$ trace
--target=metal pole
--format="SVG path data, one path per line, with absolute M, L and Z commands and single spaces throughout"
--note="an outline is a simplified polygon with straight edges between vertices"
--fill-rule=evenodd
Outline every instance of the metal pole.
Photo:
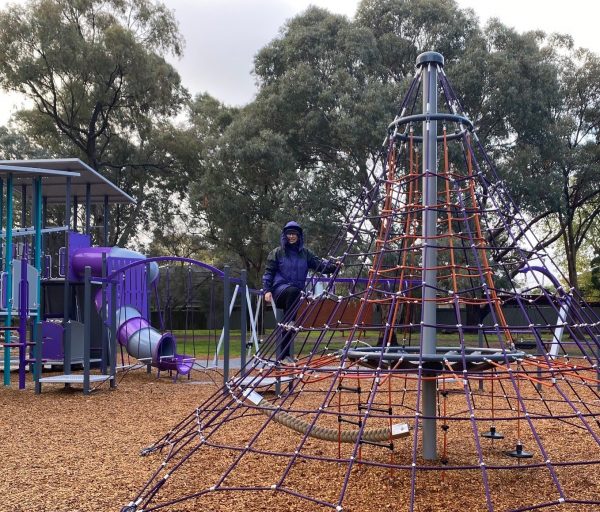
M 149 323 L 152 324 L 151 311 L 151 293 L 150 270 L 150 264 L 145 264 L 144 269 L 143 283 L 140 289 L 144 290 L 145 297 L 143 297 L 142 302 L 145 300 L 146 305 L 144 314 Z M 148 361 L 146 368 L 146 373 L 151 375 L 152 371 L 152 361 Z
M 68 229 L 65 233 L 65 259 L 64 257 L 65 271 L 63 297 L 63 325 L 64 329 L 63 334 L 64 357 L 63 366 L 63 372 L 66 376 L 71 373 L 71 330 L 69 322 L 70 316 L 70 288 L 68 267 L 69 265 L 69 240 L 71 225 L 71 196 L 72 192 L 71 185 L 71 177 L 66 177 L 66 184 L 65 207 L 65 225 Z M 71 387 L 68 382 L 64 387 Z
M 25 389 L 26 349 L 27 327 L 28 305 L 29 300 L 28 293 L 27 267 L 28 263 L 28 245 L 25 241 L 22 246 L 22 253 L 20 263 L 20 275 L 18 287 L 18 311 L 19 325 L 18 329 L 19 345 L 18 349 L 19 355 L 19 389 Z
M 78 230 L 78 197 L 76 194 L 73 198 L 73 222 L 72 227 L 73 225 L 73 231 L 77 232 Z
M 85 234 L 89 235 L 90 233 L 91 221 L 90 223 L 91 215 L 91 184 L 87 182 L 86 187 L 86 196 L 85 201 L 86 199 L 85 212 Z
M 111 377 L 110 388 L 117 388 L 116 377 L 117 355 L 117 335 L 116 314 L 117 292 L 117 286 L 116 282 L 111 282 L 110 285 L 110 344 L 109 348 L 110 366 L 110 373 Z
M 437 230 L 437 121 L 426 119 L 423 123 L 423 191 L 422 235 L 423 239 L 422 258 L 422 312 L 421 347 L 423 355 L 436 355 L 436 317 L 437 255 L 436 238 Z M 422 380 L 423 446 L 423 457 L 427 460 L 437 460 L 436 402 L 437 386 L 436 380 Z M 417 56 L 417 66 L 421 66 L 423 82 L 423 115 L 437 114 L 438 65 L 443 66 L 443 57 L 437 52 L 427 52 Z
M 40 176 L 34 180 L 34 198 L 33 202 L 34 212 L 33 218 L 34 230 L 34 266 L 38 273 L 37 285 L 38 289 L 37 298 L 37 314 L 34 318 L 34 324 L 40 321 L 42 317 L 41 283 L 42 273 L 42 238 L 43 220 L 42 211 L 43 207 L 42 190 L 42 181 Z
M 230 291 L 230 269 L 228 265 L 225 265 L 223 272 L 223 312 L 224 316 L 223 331 L 223 354 L 224 358 L 223 365 L 223 373 L 224 385 L 225 387 L 229 379 L 229 369 L 230 335 L 230 315 L 229 311 Z M 226 387 L 224 390 L 224 394 L 228 394 Z
M 246 359 L 247 329 L 247 304 L 246 300 L 247 290 L 247 272 L 244 268 L 241 272 L 241 289 L 240 298 L 241 302 L 240 317 L 240 326 L 241 358 L 242 377 L 245 372 Z
M 109 354 L 107 324 L 108 324 L 107 305 L 107 286 L 105 280 L 108 274 L 107 271 L 107 262 L 106 253 L 102 253 L 102 276 L 103 280 L 101 286 L 101 306 L 100 317 L 102 325 L 101 342 L 101 373 L 106 375 L 109 364 Z
M 103 239 L 103 244 L 105 247 L 108 246 L 109 234 L 108 232 L 109 228 L 109 209 L 108 196 L 106 195 L 104 196 L 103 213 L 103 232 L 104 230 Z
M 484 343 L 483 328 L 481 325 L 479 328 L 478 326 L 478 345 L 479 349 L 484 347 Z M 478 385 L 479 391 L 483 391 L 484 389 L 484 384 L 483 379 L 480 379 Z
M 26 222 L 26 218 L 27 196 L 27 187 L 24 183 L 21 186 L 21 225 L 22 229 L 27 227 Z
M 47 218 L 48 208 L 47 197 L 42 195 L 41 223 L 41 230 L 45 229 L 47 224 Z M 48 260 L 46 257 L 47 253 L 48 239 L 48 234 L 46 237 L 42 237 L 41 254 L 44 255 L 44 260 L 43 267 L 46 268 L 46 263 Z M 52 266 L 50 262 L 48 262 L 47 267 L 48 269 L 46 278 L 50 278 L 52 275 Z M 42 187 L 40 184 L 40 193 L 42 193 Z
M 42 193 L 42 181 L 40 176 L 34 179 L 34 198 L 32 204 L 34 208 L 33 222 L 34 226 L 34 266 L 37 272 L 37 279 L 35 285 L 37 288 L 37 303 L 33 305 L 37 308 L 37 314 L 34 315 L 33 320 L 32 332 L 34 337 L 34 356 L 33 375 L 37 394 L 41 391 L 41 387 L 38 386 L 38 382 L 41 375 L 41 352 L 42 345 L 41 332 L 39 327 L 42 317 L 42 311 L 43 303 L 41 295 L 42 263 L 42 231 L 43 226 L 42 211 L 43 206 Z
M 83 381 L 83 394 L 90 394 L 90 362 L 91 340 L 91 304 L 92 300 L 91 295 L 91 267 L 86 265 L 84 272 L 84 328 L 83 351 L 83 364 L 84 368 Z
M 41 359 L 42 355 L 42 326 L 40 322 L 34 328 L 34 361 L 34 394 L 41 394 L 41 384 L 40 380 L 42 367 L 42 363 Z
M 11 326 L 12 320 L 12 276 L 13 254 L 13 242 L 12 238 L 13 218 L 13 177 L 10 173 L 7 178 L 6 201 L 6 246 L 5 265 L 4 269 L 7 274 L 6 283 L 6 288 L 3 292 L 5 296 L 6 313 L 5 326 Z M 4 386 L 10 386 L 10 347 L 5 346 L 4 351 Z M 10 331 L 6 330 L 4 336 L 6 344 L 11 342 Z

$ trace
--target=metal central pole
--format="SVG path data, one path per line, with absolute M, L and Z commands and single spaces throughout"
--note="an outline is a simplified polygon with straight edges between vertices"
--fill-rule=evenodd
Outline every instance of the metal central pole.
M 422 202 L 423 206 L 422 221 L 422 312 L 421 347 L 423 355 L 436 355 L 436 317 L 437 255 L 436 238 L 437 228 L 437 121 L 426 119 L 423 123 L 423 187 Z M 435 380 L 422 380 L 423 448 L 423 459 L 428 460 L 437 459 L 437 439 L 436 420 L 437 384 Z M 423 115 L 437 114 L 438 65 L 443 65 L 443 57 L 437 52 L 427 52 L 418 56 L 417 65 L 422 67 L 423 95 Z
M 13 175 L 9 174 L 7 179 L 6 198 L 6 224 L 5 237 L 6 245 L 4 270 L 6 273 L 6 289 L 2 290 L 3 297 L 6 310 L 5 325 L 10 327 L 12 323 L 12 277 L 13 255 L 13 239 L 12 235 L 13 229 Z M 3 381 L 5 386 L 10 386 L 10 347 L 5 345 L 4 352 L 4 379 Z M 14 341 L 10 335 L 10 331 L 6 330 L 4 333 L 4 339 L 6 343 L 10 343 Z

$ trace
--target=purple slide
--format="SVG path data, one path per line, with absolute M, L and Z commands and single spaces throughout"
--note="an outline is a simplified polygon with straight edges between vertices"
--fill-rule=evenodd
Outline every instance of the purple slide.
M 173 370 L 180 374 L 186 375 L 191 371 L 194 361 L 194 357 L 176 353 L 176 340 L 172 333 L 162 333 L 155 329 L 136 307 L 132 305 L 126 305 L 117 309 L 117 339 L 126 349 L 129 354 L 141 361 L 149 363 L 161 370 Z M 107 262 L 118 259 L 131 262 L 135 260 L 145 260 L 146 256 L 138 252 L 116 247 L 83 247 L 75 250 L 71 255 L 71 267 L 75 275 L 82 276 L 86 266 L 91 267 L 92 276 L 102 276 L 102 260 L 105 253 Z M 152 283 L 158 278 L 159 270 L 156 262 L 150 262 L 149 269 L 148 283 Z M 100 312 L 102 305 L 101 291 L 96 294 L 95 301 L 96 307 Z

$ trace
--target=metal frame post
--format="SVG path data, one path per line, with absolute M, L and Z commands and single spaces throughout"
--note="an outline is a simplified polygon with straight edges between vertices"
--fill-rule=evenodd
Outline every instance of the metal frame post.
M 423 355 L 436 355 L 437 319 L 436 315 L 437 257 L 437 245 L 436 241 L 437 229 L 437 121 L 427 118 L 423 123 L 423 154 L 422 169 L 423 173 L 422 252 L 422 305 L 421 350 Z M 423 448 L 423 457 L 427 460 L 437 460 L 436 402 L 437 386 L 436 380 L 422 380 Z M 427 52 L 418 56 L 416 65 L 421 67 L 423 88 L 422 100 L 423 114 L 427 116 L 437 114 L 438 79 L 438 65 L 443 65 L 443 57 L 437 52 Z
M 86 265 L 84 272 L 84 328 L 83 351 L 83 393 L 87 395 L 90 393 L 90 362 L 91 340 L 91 267 Z
M 33 317 L 32 328 L 32 332 L 34 340 L 34 354 L 33 375 L 37 393 L 38 382 L 41 375 L 41 363 L 42 345 L 41 332 L 39 328 L 42 316 L 42 304 L 43 304 L 41 292 L 42 268 L 42 239 L 43 217 L 42 181 L 40 176 L 34 179 L 34 186 L 33 191 L 34 195 L 32 203 L 33 211 L 34 237 L 34 266 L 37 272 L 37 281 L 35 285 L 37 286 L 37 312 Z
M 42 345 L 43 341 L 42 332 L 42 325 L 43 324 L 39 323 L 34 326 L 34 348 L 33 352 L 34 362 L 34 394 L 41 394 L 41 390 L 42 388 L 40 380 L 42 367 L 42 363 L 41 359 L 42 355 Z
M 105 194 L 103 204 L 103 228 L 104 232 L 103 237 L 103 245 L 108 247 L 109 235 L 108 231 L 109 229 L 109 207 L 108 196 Z
M 12 322 L 12 276 L 13 254 L 13 242 L 12 238 L 13 220 L 13 176 L 11 172 L 7 177 L 6 200 L 6 247 L 5 264 L 4 269 L 7 274 L 5 295 L 6 305 L 6 311 L 5 326 L 10 327 Z M 4 346 L 4 386 L 10 386 L 10 346 Z M 10 343 L 11 337 L 9 329 L 4 331 L 4 338 L 6 343 Z
M 151 325 L 152 324 L 151 311 L 151 284 L 149 280 L 150 274 L 150 266 L 147 262 L 144 266 L 143 291 L 145 295 L 146 306 L 145 317 Z M 152 371 L 152 361 L 148 361 L 146 365 L 146 373 L 151 375 Z M 160 370 L 157 371 L 160 373 Z
M 64 330 L 63 335 L 64 359 L 63 364 L 63 372 L 66 376 L 71 373 L 71 331 L 69 322 L 70 316 L 70 288 L 68 268 L 69 262 L 69 232 L 71 228 L 71 195 L 72 193 L 71 184 L 72 186 L 71 177 L 66 177 L 66 184 L 65 209 L 65 225 L 68 229 L 65 233 L 65 271 L 63 295 L 63 326 Z M 70 387 L 70 383 L 66 383 L 64 387 Z
M 26 364 L 27 320 L 28 314 L 29 294 L 27 274 L 28 256 L 28 244 L 23 242 L 20 264 L 20 275 L 18 287 L 18 316 L 19 320 L 18 331 L 19 347 L 18 345 L 19 361 L 18 369 L 19 379 L 19 389 L 25 389 L 25 385 L 26 375 L 25 376 Z
M 27 222 L 26 224 L 27 218 L 26 214 L 27 200 L 27 185 L 22 183 L 21 188 L 21 225 L 22 229 L 27 227 Z
M 48 209 L 48 204 L 47 197 L 42 195 L 41 227 L 42 230 L 46 228 L 48 216 L 47 217 Z M 41 255 L 44 255 L 43 266 L 46 269 L 46 261 L 47 261 L 45 257 L 47 252 L 48 242 L 48 237 L 42 237 Z M 47 276 L 49 279 L 52 275 L 52 265 L 50 261 L 47 266 L 48 270 Z M 42 190 L 42 187 L 39 188 Z
M 73 221 L 72 225 L 73 227 L 73 231 L 77 232 L 78 230 L 78 211 L 79 207 L 78 200 L 78 196 L 76 195 L 74 196 L 73 197 L 73 202 L 72 206 L 73 210 Z
M 240 318 L 240 332 L 241 354 L 241 360 L 242 378 L 245 373 L 247 345 L 247 303 L 246 299 L 247 295 L 247 272 L 244 268 L 241 272 L 240 301 L 241 299 Z
M 88 235 L 90 234 L 91 222 L 90 223 L 91 217 L 91 184 L 86 182 L 85 213 L 85 234 Z
M 116 282 L 111 282 L 110 285 L 110 340 L 109 350 L 110 364 L 110 388 L 117 388 L 116 378 L 117 356 L 117 337 L 116 314 L 117 292 L 117 286 Z
M 107 310 L 107 297 L 106 299 L 107 288 L 105 280 L 107 276 L 107 264 L 106 253 L 102 253 L 102 273 L 101 296 L 102 296 L 100 317 L 102 325 L 101 338 L 101 373 L 106 374 L 109 363 L 109 342 L 107 328 L 108 319 Z
M 224 394 L 228 394 L 226 387 L 229 377 L 230 338 L 230 315 L 229 311 L 230 293 L 230 267 L 225 264 L 223 271 L 223 311 L 224 315 L 223 330 L 223 357 L 224 355 L 223 369 Z
M 42 259 L 42 240 L 43 218 L 42 214 L 43 208 L 42 191 L 42 182 L 40 176 L 34 179 L 33 188 L 32 217 L 34 232 L 34 245 L 33 249 L 34 253 L 34 266 L 38 272 L 38 285 L 41 281 Z M 38 305 L 38 313 L 37 318 L 40 319 L 39 310 L 39 303 Z M 38 298 L 40 298 L 39 291 L 38 287 Z

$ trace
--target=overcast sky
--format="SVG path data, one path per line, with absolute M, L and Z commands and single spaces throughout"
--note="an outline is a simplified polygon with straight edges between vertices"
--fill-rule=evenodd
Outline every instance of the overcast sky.
M 253 57 L 260 48 L 277 36 L 285 21 L 306 9 L 311 3 L 352 18 L 360 0 L 165 0 L 164 2 L 175 14 L 186 42 L 185 53 L 182 59 L 173 63 L 180 73 L 184 84 L 192 94 L 207 92 L 228 104 L 241 105 L 251 101 L 256 91 L 251 73 Z M 572 34 L 577 45 L 587 47 L 600 54 L 600 39 L 598 35 L 598 21 L 600 13 L 600 2 L 596 0 L 571 0 L 567 1 L 549 0 L 458 0 L 459 6 L 473 8 L 482 22 L 493 16 L 520 31 L 539 29 L 549 32 L 557 31 Z M 0 124 L 4 124 L 19 100 L 16 96 L 0 93 Z M 23 3 L 24 0 L 0 0 L 1 8 L 10 3 Z
M 249 102 L 255 93 L 254 79 L 251 75 L 253 57 L 260 48 L 276 37 L 286 20 L 303 11 L 311 4 L 322 6 L 332 11 L 353 17 L 359 0 L 169 0 L 165 3 L 174 10 L 187 44 L 184 58 L 176 64 L 186 85 L 193 94 L 206 91 L 227 103 L 237 105 Z M 600 40 L 598 36 L 598 22 L 600 11 L 600 3 L 596 0 L 573 0 L 560 2 L 555 0 L 458 0 L 459 6 L 473 8 L 482 22 L 492 17 L 498 17 L 505 23 L 519 30 L 541 29 L 549 32 L 562 31 L 574 36 L 577 44 L 600 52 Z

